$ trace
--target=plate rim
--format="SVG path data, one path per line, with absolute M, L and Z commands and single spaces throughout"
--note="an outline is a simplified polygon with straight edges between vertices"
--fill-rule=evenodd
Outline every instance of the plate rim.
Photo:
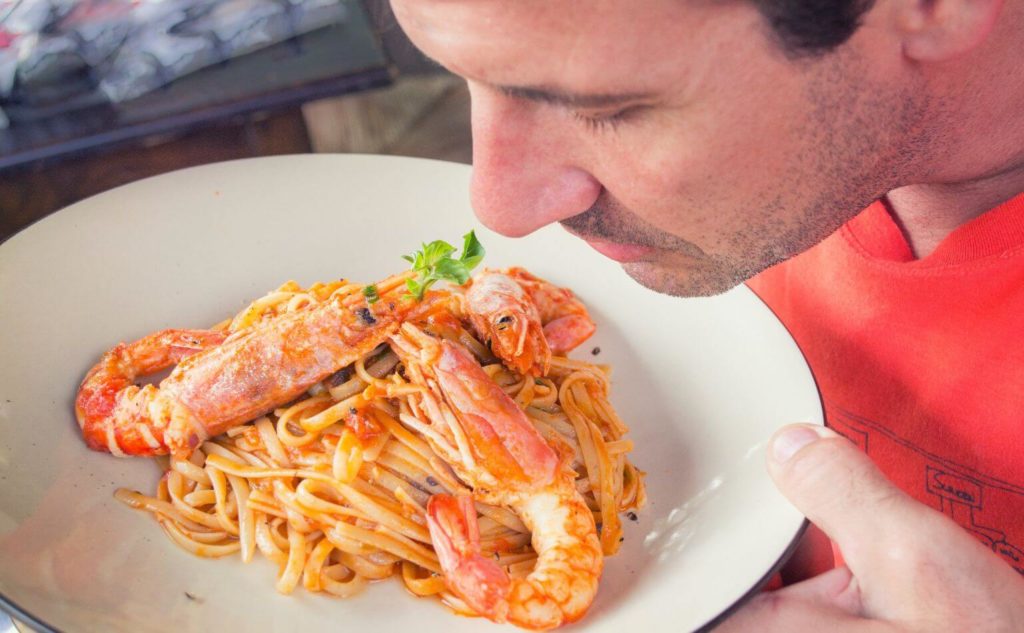
M 774 575 L 782 569 L 799 547 L 811 523 L 808 518 L 804 516 L 799 527 L 788 545 L 779 558 L 751 588 L 727 608 L 697 629 L 693 633 L 708 633 L 731 616 L 762 591 Z M 803 349 L 796 340 L 791 330 L 781 319 L 774 309 L 765 302 L 763 298 L 749 286 L 747 282 L 742 283 L 772 315 L 789 335 L 804 361 L 811 376 L 821 412 L 822 426 L 827 426 L 823 398 L 818 381 Z
M 799 528 L 785 550 L 776 561 L 752 587 L 724 610 L 692 632 L 695 633 L 708 633 L 740 609 L 755 596 L 761 592 L 775 574 L 779 572 L 797 550 L 810 524 L 809 520 L 804 517 Z M 61 629 L 51 626 L 10 600 L 0 592 L 0 605 L 12 618 L 27 624 L 40 633 L 62 633 Z

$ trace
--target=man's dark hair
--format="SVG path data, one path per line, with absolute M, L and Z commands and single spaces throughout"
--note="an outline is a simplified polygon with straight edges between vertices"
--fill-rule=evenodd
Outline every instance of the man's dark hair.
M 873 6 L 874 0 L 751 0 L 765 18 L 784 48 L 787 55 L 795 57 L 812 56 L 828 52 L 845 42 L 859 28 L 863 15 Z

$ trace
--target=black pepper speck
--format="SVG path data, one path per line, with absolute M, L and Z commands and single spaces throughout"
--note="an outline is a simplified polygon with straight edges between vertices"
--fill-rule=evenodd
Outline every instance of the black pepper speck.
M 368 308 L 363 307 L 356 309 L 356 313 L 359 318 L 364 324 L 369 326 L 373 325 L 377 323 L 377 321 L 372 314 Z

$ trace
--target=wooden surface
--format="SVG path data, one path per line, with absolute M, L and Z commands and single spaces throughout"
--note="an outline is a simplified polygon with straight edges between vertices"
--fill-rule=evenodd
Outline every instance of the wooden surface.
M 85 157 L 50 164 L 38 162 L 28 167 L 5 171 L 0 178 L 0 241 L 41 217 L 84 198 L 129 182 L 182 168 L 214 162 L 265 155 L 303 153 L 311 151 L 301 110 L 295 108 L 278 114 L 249 117 L 206 128 L 181 137 L 151 137 L 144 146 L 123 148 Z

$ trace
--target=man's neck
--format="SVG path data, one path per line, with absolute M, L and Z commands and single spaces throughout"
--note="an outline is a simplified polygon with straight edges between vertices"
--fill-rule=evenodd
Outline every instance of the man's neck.
M 953 230 L 1024 191 L 1024 165 L 1018 165 L 999 173 L 979 179 L 960 183 L 912 185 L 891 190 L 886 196 L 889 207 L 915 257 L 922 258 L 932 253 L 936 248 Z

